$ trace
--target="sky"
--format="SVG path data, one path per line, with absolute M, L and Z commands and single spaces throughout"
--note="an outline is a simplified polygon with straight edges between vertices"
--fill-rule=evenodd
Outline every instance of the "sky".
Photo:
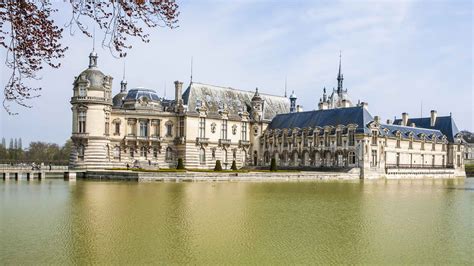
M 410 117 L 428 116 L 433 108 L 441 116 L 452 114 L 459 129 L 474 130 L 473 111 L 474 90 L 473 85 L 473 2 L 469 0 L 435 1 L 408 0 L 338 1 L 279 1 L 263 0 L 199 1 L 178 1 L 180 6 L 179 27 L 175 29 L 155 28 L 150 30 L 150 43 L 142 43 L 138 40 L 130 41 L 133 47 L 125 60 L 115 58 L 97 42 L 98 66 L 104 73 L 113 77 L 113 92 L 118 94 L 124 63 L 129 88 L 140 86 L 155 89 L 160 96 L 174 97 L 173 82 L 180 79 L 186 86 L 190 81 L 191 58 L 193 58 L 193 81 L 253 91 L 257 86 L 260 92 L 283 95 L 286 80 L 289 94 L 293 89 L 298 98 L 297 102 L 307 111 L 316 109 L 324 86 L 329 90 L 336 86 L 340 50 L 342 54 L 342 71 L 344 75 L 344 86 L 353 102 L 368 101 L 370 114 L 381 116 L 383 121 L 409 113 Z M 42 87 L 41 97 L 30 101 L 31 109 L 13 106 L 18 115 L 10 116 L 2 109 L 0 113 L 0 137 L 11 138 L 22 138 L 24 145 L 32 141 L 42 141 L 62 144 L 71 136 L 72 116 L 70 101 L 74 77 L 88 67 L 88 56 L 92 49 L 92 40 L 77 32 L 72 36 L 67 29 L 62 42 L 69 47 L 60 69 L 47 68 L 40 73 L 42 80 L 34 81 L 33 85 Z M 69 3 L 57 2 L 53 5 L 60 10 L 55 16 L 58 25 L 63 25 L 71 18 Z M 2 87 L 7 83 L 10 70 L 2 65 L 0 80 Z M 1 50 L 1 63 L 5 60 L 5 51 Z M 102 35 L 96 30 L 98 40 Z

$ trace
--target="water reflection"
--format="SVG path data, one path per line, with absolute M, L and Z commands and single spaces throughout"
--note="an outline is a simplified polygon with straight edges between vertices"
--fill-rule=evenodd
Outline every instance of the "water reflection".
M 417 180 L 268 183 L 236 182 L 208 183 L 152 183 L 79 181 L 72 183 L 57 181 L 28 182 L 8 180 L 0 183 L 0 261 L 7 263 L 89 264 L 174 263 L 207 264 L 268 262 L 281 264 L 296 263 L 466 263 L 474 260 L 470 252 L 472 247 L 474 215 L 472 211 L 474 180 Z

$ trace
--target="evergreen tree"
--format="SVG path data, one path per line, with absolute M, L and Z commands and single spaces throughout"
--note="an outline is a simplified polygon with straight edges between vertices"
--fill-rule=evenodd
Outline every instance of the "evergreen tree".
M 216 160 L 216 164 L 214 170 L 215 171 L 222 171 L 221 161 L 220 160 Z
M 18 149 L 22 150 L 22 140 L 23 139 L 19 138 L 18 145 Z
M 271 159 L 270 171 L 277 171 L 276 159 L 274 158 Z
M 17 150 L 18 148 L 18 142 L 16 138 L 14 140 L 14 149 Z
M 14 143 L 12 138 L 10 139 L 9 150 L 13 150 L 14 147 Z
M 179 170 L 183 170 L 185 169 L 184 165 L 183 160 L 182 158 L 178 158 L 177 168 L 175 168 Z
M 231 170 L 236 171 L 237 169 L 236 162 L 234 159 L 231 166 Z
M 4 137 L 2 137 L 2 142 L 1 145 L 4 146 L 2 147 L 6 149 L 6 141 Z

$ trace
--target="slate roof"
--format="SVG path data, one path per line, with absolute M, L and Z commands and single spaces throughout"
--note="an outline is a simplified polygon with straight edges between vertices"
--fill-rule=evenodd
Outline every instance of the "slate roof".
M 396 131 L 400 131 L 402 137 L 404 138 L 408 138 L 410 133 L 413 133 L 413 137 L 416 141 L 417 140 L 421 139 L 423 133 L 425 135 L 427 140 L 432 140 L 433 135 L 437 140 L 441 140 L 444 135 L 440 130 L 429 129 L 416 127 L 411 127 L 407 126 L 382 124 L 381 126 L 380 124 L 380 132 L 382 136 L 395 137 L 396 137 Z M 385 129 L 389 129 L 387 131 L 383 130 Z
M 459 131 L 454 121 L 451 116 L 446 116 L 442 117 L 437 117 L 434 127 L 431 127 L 431 117 L 419 118 L 410 118 L 408 121 L 408 125 L 415 123 L 416 128 L 420 128 L 433 129 L 441 131 L 447 138 L 450 143 L 454 142 L 454 138 L 459 132 Z M 395 125 L 401 125 L 403 119 L 396 119 L 394 122 Z
M 125 101 L 130 100 L 137 100 L 141 97 L 146 97 L 150 100 L 157 101 L 161 100 L 160 99 L 154 90 L 150 89 L 140 88 L 135 88 L 130 90 L 129 90 L 125 98 Z
M 225 104 L 229 111 L 229 116 L 237 116 L 240 111 L 243 110 L 250 112 L 251 108 L 251 100 L 254 95 L 255 91 L 245 91 L 227 87 L 223 87 L 217 86 L 194 82 L 193 81 L 183 94 L 183 103 L 188 106 L 188 112 L 195 112 L 197 102 L 200 101 L 208 108 L 208 112 L 212 115 L 212 113 L 217 114 L 222 105 Z M 264 101 L 264 119 L 272 119 L 275 115 L 289 112 L 290 101 L 285 97 L 266 94 L 259 92 L 261 97 Z
M 296 128 L 300 128 L 334 126 L 342 125 L 346 126 L 350 124 L 356 124 L 357 126 L 356 133 L 370 133 L 370 131 L 367 127 L 368 122 L 373 121 L 372 115 L 362 106 L 357 106 L 355 107 L 322 110 L 318 110 L 303 112 L 280 114 L 275 117 L 271 122 L 268 128 L 271 129 Z

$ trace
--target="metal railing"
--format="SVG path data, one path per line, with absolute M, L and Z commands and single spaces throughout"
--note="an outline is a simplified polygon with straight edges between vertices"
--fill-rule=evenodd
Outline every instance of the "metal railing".
M 444 165 L 440 165 L 422 164 L 386 164 L 385 167 L 387 169 L 454 169 L 454 165 L 450 164 Z

